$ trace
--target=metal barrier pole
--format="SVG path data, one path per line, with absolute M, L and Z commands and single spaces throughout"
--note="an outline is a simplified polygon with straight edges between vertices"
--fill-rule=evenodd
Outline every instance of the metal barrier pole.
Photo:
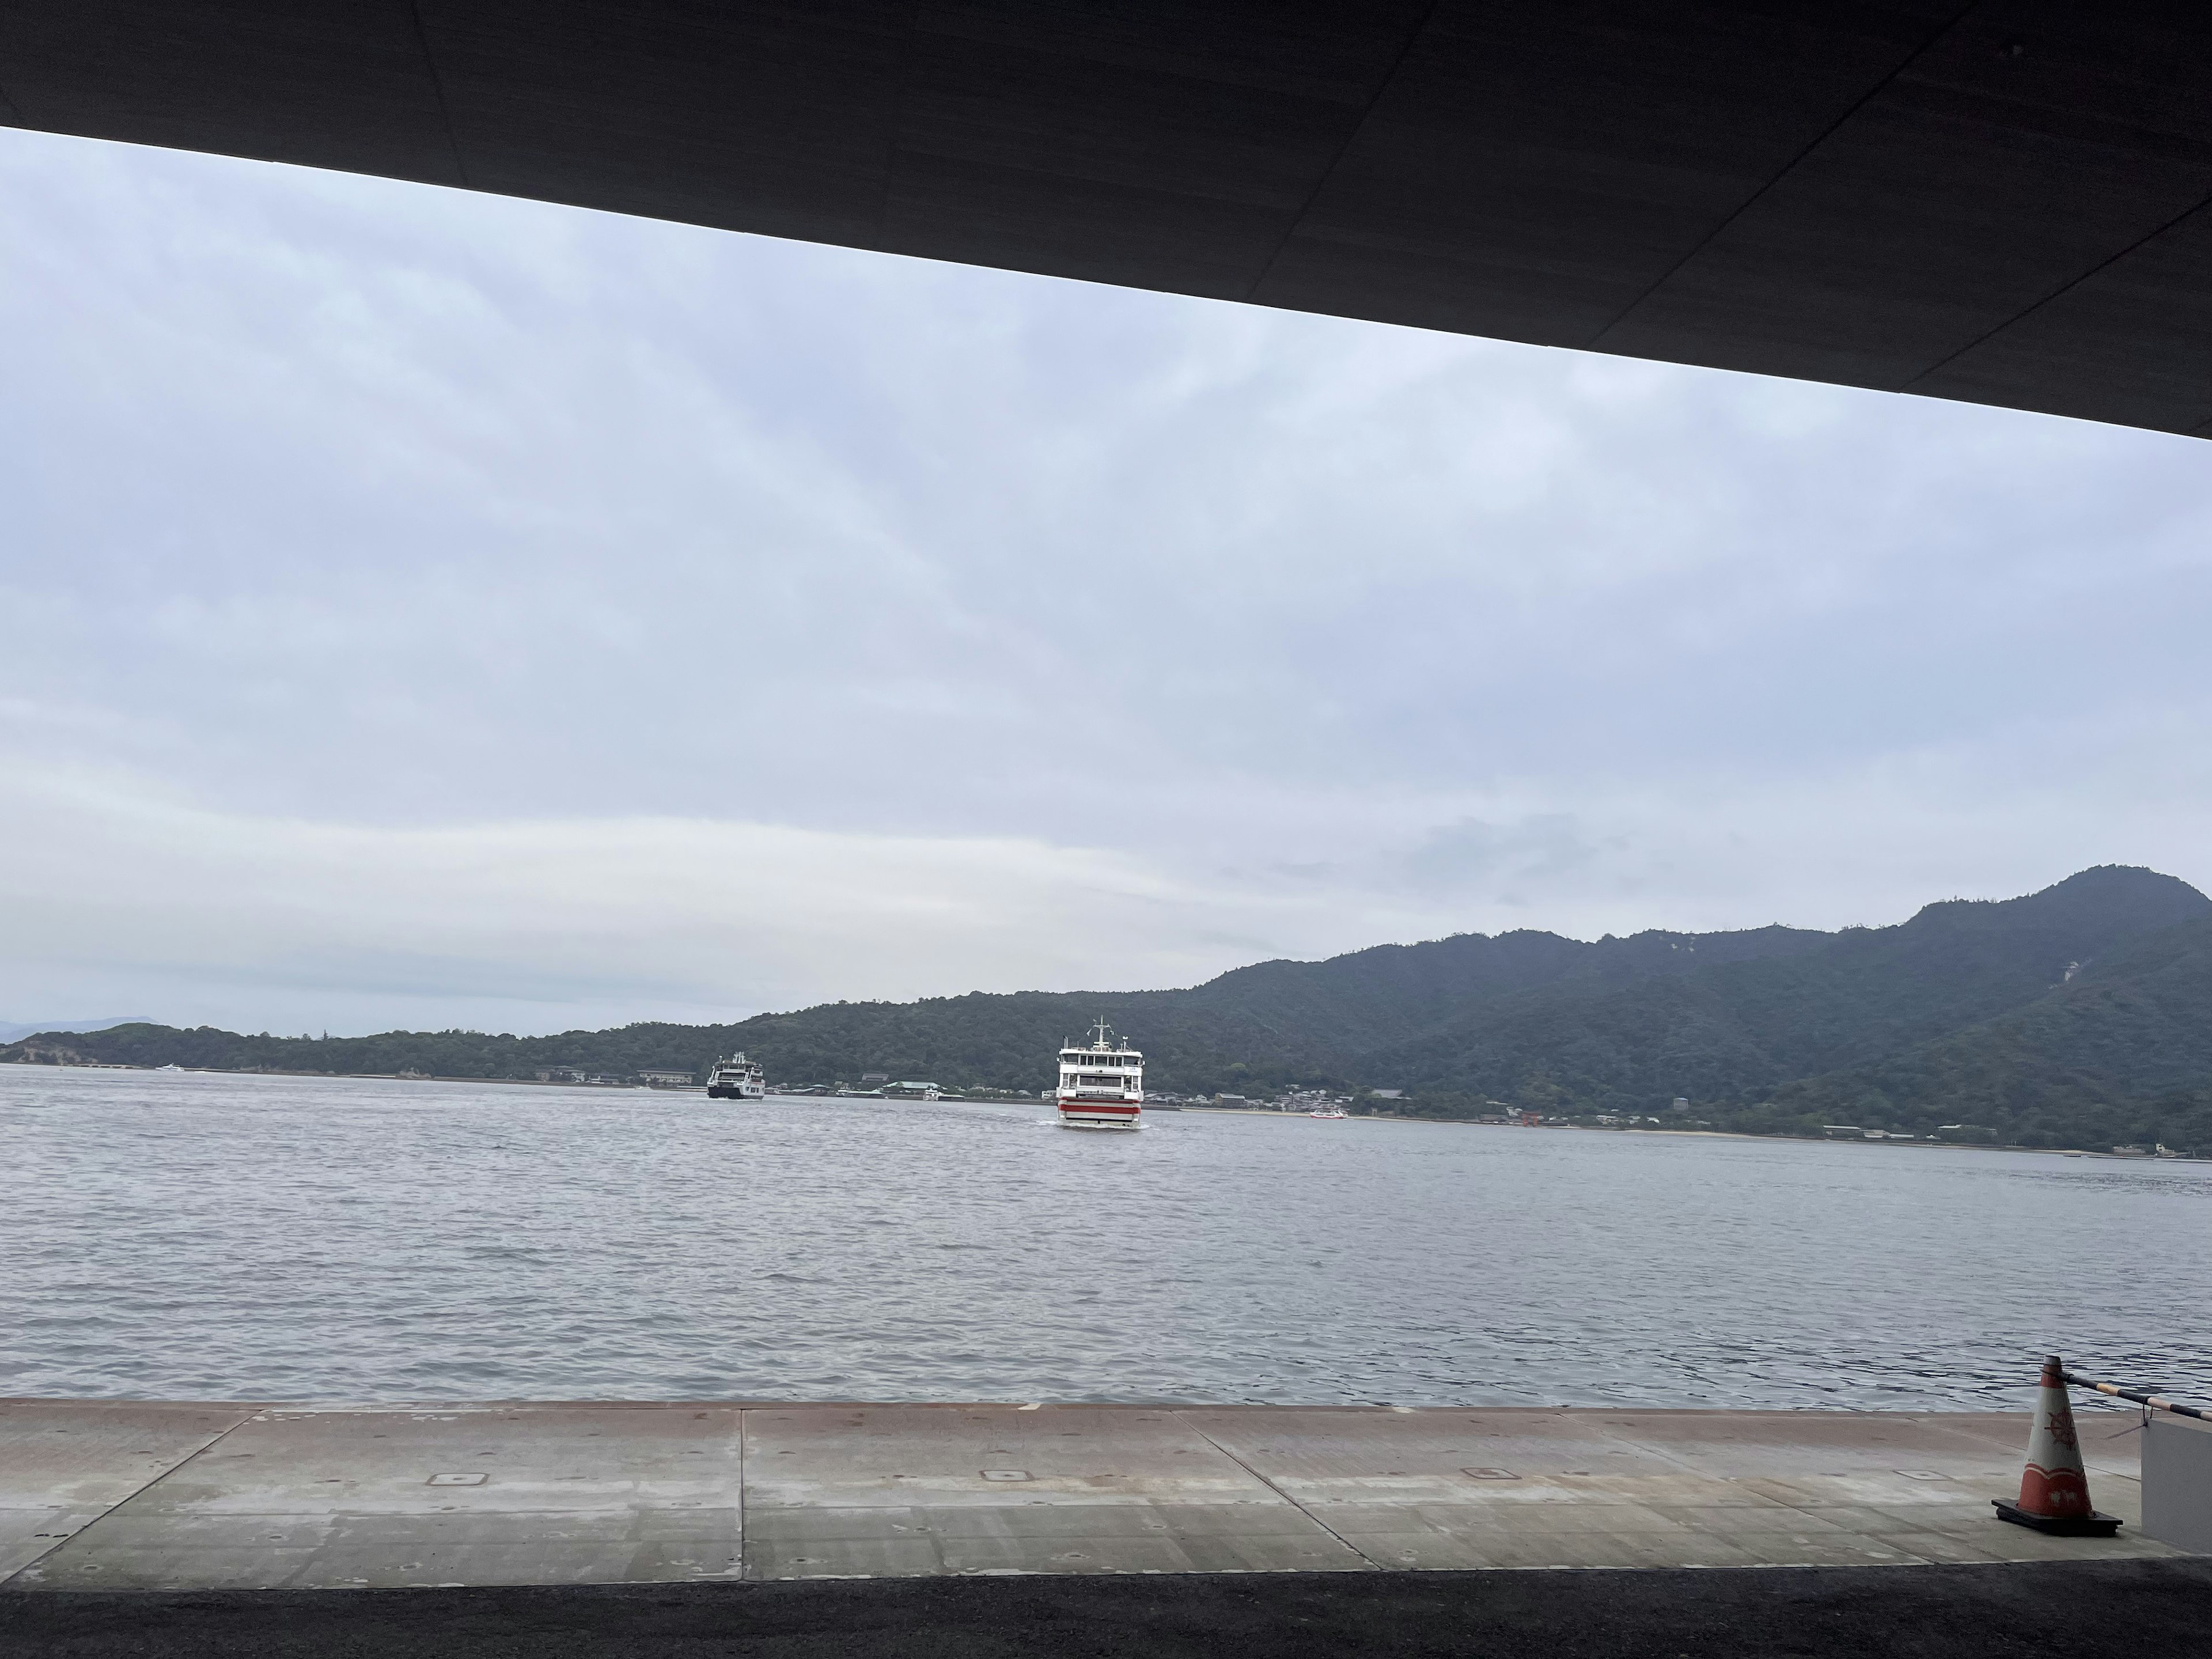
M 2079 1377 L 2069 1373 L 2064 1376 L 2069 1385 L 2083 1388 L 2181 1416 L 2212 1422 L 2212 1410 L 2178 1404 L 2161 1396 L 2126 1389 L 2115 1384 Z

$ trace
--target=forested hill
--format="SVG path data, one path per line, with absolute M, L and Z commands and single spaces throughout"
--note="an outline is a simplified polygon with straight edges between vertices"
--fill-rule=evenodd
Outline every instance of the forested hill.
M 242 1069 L 526 1078 L 554 1065 L 624 1078 L 648 1067 L 699 1072 L 716 1054 L 743 1047 L 781 1085 L 855 1081 L 872 1072 L 956 1085 L 1036 1090 L 1050 1081 L 1055 1047 L 1102 1016 L 1146 1048 L 1152 1088 L 1249 1093 L 1291 1084 L 1407 1090 L 1416 1110 L 1455 1113 L 1498 1102 L 1568 1115 L 1664 1112 L 1677 1096 L 1692 1101 L 1693 1120 L 1741 1128 L 1796 1128 L 1842 1121 L 1917 1133 L 1964 1121 L 1983 1135 L 2040 1144 L 2158 1139 L 2212 1148 L 2212 901 L 2183 882 L 2150 871 L 2107 866 L 2018 900 L 1935 903 L 1899 926 L 1824 933 L 1778 927 L 1706 935 L 1651 933 L 1585 943 L 1534 931 L 1377 947 L 1319 963 L 1261 963 L 1189 989 L 1141 993 L 975 994 L 902 1004 L 839 1003 L 710 1028 L 655 1024 L 533 1039 L 453 1031 L 313 1041 L 136 1024 L 86 1035 L 47 1034 L 0 1048 L 0 1060 L 70 1059 Z
M 642 1023 L 613 1030 L 528 1038 L 461 1031 L 387 1033 L 360 1038 L 293 1038 L 137 1024 L 87 1035 L 44 1034 L 0 1049 L 0 1060 L 46 1057 L 212 1068 L 526 1079 L 549 1066 L 572 1066 L 616 1077 L 664 1067 L 701 1073 L 714 1056 L 742 1047 L 783 1085 L 857 1080 L 872 1071 L 958 1087 L 1042 1088 L 1053 1079 L 1054 1050 L 1102 1017 L 1146 1049 L 1149 1086 L 1186 1092 L 1360 1081 L 1356 1058 L 1391 1043 L 1411 1041 L 1474 1006 L 1537 987 L 1617 984 L 1692 974 L 1704 965 L 1789 954 L 1826 944 L 1829 934 L 1776 927 L 1750 933 L 1698 935 L 1652 933 L 1587 944 L 1536 931 L 1381 946 L 1319 963 L 1271 962 L 1233 970 L 1194 988 L 1155 992 L 975 994 L 908 1003 L 836 1003 L 714 1027 Z

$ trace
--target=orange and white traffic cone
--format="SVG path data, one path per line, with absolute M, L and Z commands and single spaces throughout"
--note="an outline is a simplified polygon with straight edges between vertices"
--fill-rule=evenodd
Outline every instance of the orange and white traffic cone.
M 2051 1534 L 2111 1536 L 2121 1524 L 2116 1517 L 2095 1512 L 2091 1501 L 2061 1358 L 2052 1354 L 2045 1360 L 2018 1501 L 1992 1500 L 2000 1518 Z

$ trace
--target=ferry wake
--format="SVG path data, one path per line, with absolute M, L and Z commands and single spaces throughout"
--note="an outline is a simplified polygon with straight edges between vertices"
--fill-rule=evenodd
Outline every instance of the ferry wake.
M 1063 1127 L 1088 1129 L 1133 1130 L 1139 1127 L 1143 1097 L 1141 1053 L 1115 1039 L 1111 1029 L 1103 1019 L 1094 1026 L 1090 1045 L 1065 1045 L 1060 1053 L 1059 1084 L 1054 1095 L 1059 1120 Z

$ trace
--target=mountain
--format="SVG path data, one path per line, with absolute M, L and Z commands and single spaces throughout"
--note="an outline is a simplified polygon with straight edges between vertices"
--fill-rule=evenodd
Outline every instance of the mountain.
M 1828 1120 L 1928 1132 L 1940 1117 L 1990 1132 L 1989 1138 L 2032 1144 L 2154 1144 L 2212 1149 L 2212 918 L 2201 918 L 2133 938 L 2025 1005 L 1863 1065 L 1798 1081 L 1778 1091 L 1777 1107 Z
M 700 1071 L 714 1054 L 743 1047 L 783 1084 L 856 1080 L 870 1071 L 961 1085 L 1033 1090 L 1050 1080 L 1052 1050 L 1101 1017 L 1142 1044 L 1156 1089 L 1245 1093 L 1294 1085 L 1399 1088 L 1413 1112 L 1458 1116 L 1498 1102 L 1565 1115 L 1664 1114 L 1677 1097 L 1692 1103 L 1686 1120 L 1751 1130 L 1818 1131 L 1823 1122 L 1946 1133 L 2044 1144 L 2150 1140 L 2212 1147 L 2212 899 L 2173 877 L 2106 866 L 2019 899 L 1932 903 L 1901 925 L 1829 933 L 1779 927 L 1707 935 L 1653 932 L 1585 943 L 1532 930 L 1376 947 L 1317 963 L 1262 962 L 1184 990 L 1090 994 L 981 994 L 904 1003 L 838 1003 L 712 1028 L 653 1024 L 533 1039 L 455 1031 L 310 1041 L 135 1024 L 83 1035 L 43 1033 L 0 1049 L 0 1060 L 63 1058 L 244 1069 L 522 1078 L 555 1065 L 624 1078 L 648 1066 Z
M 1461 936 L 1413 945 L 1383 945 L 1319 963 L 1269 962 L 1233 970 L 1193 989 L 1159 992 L 983 994 L 902 1004 L 836 1004 L 786 1015 L 763 1016 L 726 1030 L 781 1078 L 854 1079 L 868 1070 L 970 1085 L 1033 1089 L 1051 1079 L 1053 1050 L 1102 1017 L 1144 1043 L 1150 1081 L 1162 1090 L 1199 1091 L 1367 1081 L 1363 1057 L 1393 1042 L 1409 1041 L 1465 1011 L 1535 987 L 1610 983 L 1690 973 L 1699 962 L 1735 962 L 1811 949 L 1830 936 L 1776 927 L 1754 933 L 1693 935 L 1653 933 L 1588 944 L 1538 932 Z
M 0 1043 L 12 1042 L 21 1038 L 41 1033 L 90 1033 L 125 1024 L 147 1023 L 148 1016 L 134 1015 L 83 1019 L 15 1023 L 0 1021 Z
M 1817 936 L 1817 948 L 1711 963 L 1692 973 L 1602 986 L 1582 980 L 1539 988 L 1476 1008 L 1405 1045 L 1365 1056 L 1364 1070 L 1398 1085 L 1504 1093 L 1542 1073 L 1580 1099 L 1626 1106 L 1664 1094 L 1710 1101 L 1751 1098 L 1788 1080 L 1870 1061 L 2033 1001 L 2118 944 L 2192 918 L 2212 916 L 2212 902 L 2185 883 L 2147 871 L 2108 867 L 2084 872 L 2040 893 L 2009 901 L 1933 903 L 1900 926 Z

